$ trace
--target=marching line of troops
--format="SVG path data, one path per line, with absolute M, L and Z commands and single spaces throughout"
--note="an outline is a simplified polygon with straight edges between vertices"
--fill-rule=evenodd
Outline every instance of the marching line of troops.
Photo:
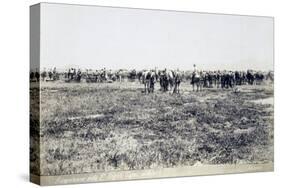
M 63 80 L 66 82 L 80 82 L 84 79 L 89 83 L 122 81 L 126 80 L 133 81 L 137 80 L 145 85 L 145 92 L 153 92 L 155 83 L 160 82 L 160 89 L 163 91 L 173 90 L 175 93 L 179 92 L 179 86 L 181 82 L 190 80 L 190 84 L 193 86 L 193 90 L 197 89 L 198 92 L 204 88 L 232 88 L 238 85 L 260 85 L 265 80 L 273 81 L 274 78 L 273 71 L 265 72 L 249 70 L 245 71 L 229 71 L 225 70 L 209 71 L 198 70 L 195 64 L 192 72 L 173 70 L 159 70 L 155 69 L 138 71 L 134 69 L 129 71 L 124 69 L 120 69 L 116 71 L 108 70 L 104 68 L 99 70 L 86 69 L 83 73 L 82 70 L 78 68 L 70 68 L 64 72 L 58 72 L 55 67 L 47 71 L 45 67 L 41 73 L 37 69 L 30 72 L 30 81 L 50 81 Z

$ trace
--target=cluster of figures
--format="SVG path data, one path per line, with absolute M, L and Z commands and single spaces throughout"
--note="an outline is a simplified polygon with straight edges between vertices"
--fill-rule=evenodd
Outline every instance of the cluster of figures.
M 94 71 L 91 69 L 86 69 L 86 77 L 85 75 L 86 82 L 98 83 L 98 82 L 102 83 L 100 82 L 105 82 L 111 80 L 115 81 L 116 79 L 113 74 L 111 70 L 108 71 L 104 68 L 100 70 L 94 70 Z
M 85 76 L 86 82 L 91 82 L 95 83 L 102 82 L 112 82 L 117 81 L 121 82 L 127 79 L 131 81 L 134 81 L 137 77 L 137 71 L 134 69 L 130 71 L 128 71 L 124 69 L 120 69 L 116 71 L 111 70 L 106 70 L 106 68 L 104 68 L 102 69 L 93 71 L 92 69 L 86 69 Z
M 35 82 L 39 82 L 41 77 L 42 82 L 43 81 L 54 81 L 59 79 L 59 75 L 58 72 L 57 72 L 55 67 L 53 68 L 51 68 L 47 71 L 45 67 L 41 73 L 40 73 L 36 67 L 36 70 L 35 71 L 31 71 L 30 74 L 30 81 Z
M 138 81 L 144 85 L 144 92 L 153 94 L 156 82 L 160 82 L 160 90 L 164 92 L 171 91 L 174 93 L 179 93 L 179 87 L 182 81 L 190 82 L 193 87 L 193 91 L 200 91 L 204 88 L 224 88 L 222 89 L 232 88 L 238 85 L 258 85 L 262 83 L 264 79 L 273 81 L 274 75 L 272 71 L 267 72 L 253 71 L 254 70 L 240 71 L 201 71 L 197 70 L 196 64 L 193 67 L 193 71 L 185 71 L 164 69 L 162 70 L 156 69 L 136 71 L 135 69 L 129 71 L 125 69 L 121 69 L 114 71 L 105 69 L 105 68 L 98 70 L 86 69 L 83 71 L 78 68 L 70 68 L 63 72 L 58 73 L 55 67 L 47 70 L 45 67 L 41 73 L 36 69 L 36 71 L 31 71 L 30 76 L 30 81 L 40 81 L 40 77 L 42 81 L 55 81 L 64 77 L 65 82 L 80 82 L 82 79 L 89 83 L 93 83 L 112 82 L 117 81 L 121 82 L 125 80 L 130 81 L 140 80 Z
M 82 73 L 81 69 L 76 70 L 76 68 L 69 68 L 67 72 L 65 72 L 65 77 L 67 82 L 73 81 L 80 82 L 82 77 Z
M 267 75 L 265 75 L 259 71 L 248 70 L 246 71 L 225 71 L 227 70 L 221 71 L 198 71 L 195 65 L 194 66 L 194 70 L 192 74 L 191 83 L 193 86 L 193 91 L 195 86 L 197 87 L 197 91 L 203 90 L 201 89 L 204 88 L 211 88 L 215 87 L 220 88 L 233 88 L 234 86 L 247 84 L 250 85 L 255 85 L 253 84 L 259 85 L 263 82 L 265 78 L 273 80 L 273 76 L 270 71 Z
M 31 71 L 30 74 L 30 81 L 35 82 L 39 82 L 40 80 L 40 74 L 37 68 L 35 71 Z
M 194 69 L 190 77 L 186 75 L 181 71 L 177 70 L 166 70 L 168 69 L 161 70 L 157 70 L 159 71 L 153 70 L 145 71 L 141 73 L 141 81 L 144 85 L 144 92 L 150 93 L 154 92 L 154 87 L 156 82 L 159 81 L 160 85 L 160 90 L 164 92 L 169 91 L 173 91 L 173 93 L 179 93 L 180 83 L 184 80 L 188 80 L 189 77 L 191 80 L 190 82 L 193 88 L 194 92 L 196 86 L 196 91 L 201 91 L 205 88 L 220 88 L 224 89 L 233 88 L 236 86 L 245 85 L 260 85 L 264 80 L 264 79 L 273 81 L 273 72 L 269 72 L 266 74 L 260 71 L 246 70 L 248 71 L 225 71 L 227 70 L 222 71 L 218 70 L 219 71 L 198 71 L 195 64 Z
M 140 82 L 144 84 L 144 92 L 147 93 L 153 93 L 154 91 L 155 84 L 158 80 L 160 84 L 160 90 L 164 92 L 171 90 L 174 93 L 179 93 L 179 87 L 181 82 L 183 78 L 183 76 L 179 70 L 166 70 L 168 69 L 160 70 L 152 69 L 150 70 L 146 70 L 142 72 L 139 72 L 138 77 L 140 81 Z

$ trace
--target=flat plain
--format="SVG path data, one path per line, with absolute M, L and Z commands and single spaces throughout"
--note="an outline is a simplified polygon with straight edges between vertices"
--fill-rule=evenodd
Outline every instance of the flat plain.
M 41 99 L 40 128 L 40 157 L 41 175 L 58 175 L 123 170 L 132 170 L 213 164 L 252 164 L 273 162 L 273 83 L 264 83 L 260 85 L 240 85 L 238 90 L 228 89 L 206 88 L 200 92 L 193 92 L 191 85 L 187 82 L 182 83 L 180 87 L 180 94 L 165 93 L 159 90 L 159 83 L 156 83 L 156 88 L 154 93 L 147 94 L 143 93 L 143 85 L 136 81 L 132 82 L 128 81 L 108 83 L 67 83 L 60 81 L 54 82 L 42 82 L 40 90 Z M 36 153 L 35 148 L 31 152 L 31 156 Z M 35 165 L 37 161 L 30 161 Z

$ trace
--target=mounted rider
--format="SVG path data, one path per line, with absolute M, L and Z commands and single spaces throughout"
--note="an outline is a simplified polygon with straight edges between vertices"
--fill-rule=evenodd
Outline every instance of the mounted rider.
M 194 83 L 194 79 L 197 78 L 199 78 L 200 77 L 199 72 L 195 64 L 193 66 L 193 70 L 192 74 L 191 83 L 192 85 Z

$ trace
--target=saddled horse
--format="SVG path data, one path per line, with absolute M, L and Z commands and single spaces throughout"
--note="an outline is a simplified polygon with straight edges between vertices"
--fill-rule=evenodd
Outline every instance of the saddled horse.
M 204 78 L 202 74 L 203 73 L 194 72 L 192 75 L 191 83 L 193 87 L 193 92 L 195 88 L 196 85 L 197 89 L 196 91 L 199 92 L 197 91 L 202 91 L 203 84 L 204 82 Z
M 123 69 L 119 69 L 115 74 L 116 74 L 117 81 L 122 82 L 126 79 L 124 78 L 128 78 L 129 72 L 127 70 Z
M 173 80 L 173 84 L 174 86 L 173 93 L 179 93 L 180 89 L 180 84 L 183 76 L 182 75 L 179 71 L 173 71 L 173 77 L 174 75 Z
M 174 79 L 175 81 L 175 77 L 174 72 L 175 71 L 170 70 L 166 71 L 168 84 L 169 90 L 172 90 L 174 87 L 175 83 Z
M 160 86 L 161 90 L 165 92 L 171 90 L 169 91 L 173 91 L 173 93 L 179 93 L 179 88 L 181 81 L 183 77 L 183 76 L 179 71 L 165 70 L 164 71 L 160 71 L 158 74 L 160 82 Z
M 156 73 L 152 71 L 146 71 L 142 73 L 142 82 L 144 85 L 144 90 L 145 88 L 144 92 L 147 93 L 153 93 L 154 91 L 154 87 L 156 80 Z
M 269 71 L 266 75 L 266 77 L 265 75 L 266 80 L 270 80 L 272 83 L 274 80 L 274 72 L 273 71 Z
M 253 71 L 248 70 L 246 76 L 247 80 L 249 85 L 253 85 L 254 83 L 255 77 Z
M 242 76 L 241 72 L 237 71 L 236 70 L 234 74 L 235 80 L 235 85 L 242 85 Z
M 165 92 L 170 90 L 172 89 L 174 85 L 174 80 L 173 82 L 174 76 L 174 75 L 172 71 L 169 71 L 165 69 L 166 70 L 161 71 L 159 74 L 160 86 L 161 90 Z
M 256 85 L 261 85 L 264 80 L 265 77 L 263 73 L 261 72 L 256 72 L 254 76 L 255 76 L 255 81 Z
M 168 91 L 169 82 L 168 81 L 168 76 L 165 71 L 159 71 L 158 75 L 159 75 L 160 86 L 160 90 L 165 92 Z

